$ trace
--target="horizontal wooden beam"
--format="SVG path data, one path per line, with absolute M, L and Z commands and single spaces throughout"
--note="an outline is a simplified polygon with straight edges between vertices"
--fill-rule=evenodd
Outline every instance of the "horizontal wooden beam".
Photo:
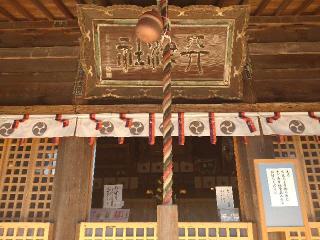
M 14 85 L 15 83 L 20 84 L 25 83 L 27 88 L 28 84 L 35 83 L 43 83 L 41 84 L 50 83 L 55 83 L 58 85 L 62 83 L 70 82 L 74 82 L 77 75 L 77 72 L 75 68 L 74 71 L 66 72 L 57 71 L 55 72 L 26 72 L 14 73 L 0 72 L 0 87 L 1 89 L 1 85 L 6 84 L 10 84 L 9 83 Z
M 282 24 L 286 25 L 287 24 L 291 25 L 298 24 L 310 23 L 312 22 L 317 24 L 320 25 L 320 15 L 307 15 L 291 16 L 288 15 L 284 16 L 250 16 L 249 25 L 262 24 Z
M 56 27 L 49 26 L 49 20 L 47 24 L 40 27 L 30 29 L 28 28 L 21 28 L 13 29 L 1 28 L 2 21 L 0 24 L 0 48 L 13 48 L 36 47 L 65 46 L 79 46 L 79 39 L 81 35 L 78 26 Z M 316 23 L 312 22 L 313 23 L 288 25 L 270 24 L 250 25 L 248 31 L 249 43 L 287 42 L 320 42 L 320 25 Z
M 76 70 L 78 65 L 78 55 L 77 57 L 63 58 L 41 58 L 35 59 L 37 58 L 31 59 L 26 58 L 24 59 L 0 59 L 0 72 L 12 72 L 16 73 L 29 72 L 49 72 L 60 71 L 62 72 L 67 71 L 67 72 Z
M 274 43 L 249 43 L 249 46 L 250 54 L 255 55 L 274 55 L 293 54 L 320 54 L 320 42 L 290 42 L 280 43 L 276 42 Z
M 279 81 L 277 85 L 281 84 L 282 80 L 290 81 L 295 82 L 301 82 L 303 78 L 304 79 L 312 79 L 319 82 L 320 85 L 320 68 L 297 68 L 275 69 L 262 69 L 254 68 L 253 71 L 253 76 L 254 82 L 263 81 L 269 81 L 267 80 L 274 81 L 274 80 Z
M 307 55 L 295 54 L 291 54 L 289 55 L 252 55 L 251 59 L 254 64 L 254 67 L 258 69 L 258 68 L 263 69 L 277 69 L 298 68 L 319 68 L 320 66 L 320 54 Z
M 72 104 L 74 83 L 72 81 L 64 82 L 54 82 L 50 81 L 46 82 L 45 81 L 40 84 L 39 82 L 30 82 L 28 83 L 24 82 L 6 83 L 2 81 L 4 79 L 1 79 L 0 90 L 0 104 L 3 105 L 17 106 L 28 105 L 53 105 Z
M 9 48 L 0 48 L 0 59 L 28 59 L 49 58 L 78 58 L 79 54 L 79 47 L 77 46 L 56 46 L 54 47 L 41 47 Z
M 79 39 L 81 35 L 78 27 L 74 28 L 47 28 L 39 29 L 41 28 L 33 29 L 17 29 L 7 30 L 9 29 L 4 30 L 0 28 L 0 48 L 15 48 L 38 47 L 65 46 L 79 46 Z
M 262 43 L 297 42 L 320 42 L 320 24 L 314 23 L 296 24 L 289 25 L 277 24 L 271 24 L 251 25 L 247 31 L 248 39 L 248 43 Z
M 145 113 L 162 112 L 162 108 L 161 105 L 153 104 L 138 104 L 132 105 L 125 104 L 123 105 L 79 105 L 75 106 L 71 105 L 46 105 L 24 106 L 0 106 L 0 114 L 27 114 L 25 113 L 34 114 L 72 114 L 109 113 Z M 250 104 L 244 103 L 222 104 L 173 104 L 172 108 L 173 112 L 210 112 L 221 113 L 244 112 L 297 112 L 320 111 L 320 102 L 311 102 L 313 103 L 299 102 L 292 103 L 288 102 L 284 102 L 282 103 L 260 103 Z
M 78 21 L 74 19 L 68 19 L 66 20 L 44 21 L 43 20 L 33 21 L 16 21 L 12 22 L 6 21 L 0 22 L 0 30 L 9 29 L 26 29 L 49 28 L 71 28 L 78 27 Z M 320 15 L 307 15 L 289 16 L 250 16 L 249 25 L 249 29 L 251 25 L 272 24 L 292 25 L 299 24 L 312 23 L 320 25 Z
M 300 102 L 304 101 L 307 102 L 315 102 L 320 101 L 320 97 L 318 93 L 320 92 L 320 79 L 312 79 L 302 78 L 295 81 L 291 79 L 280 79 L 273 78 L 275 79 L 268 79 L 266 80 L 260 79 L 254 82 L 254 91 L 256 94 L 256 102 L 278 102 L 282 101 L 285 102 L 289 102 L 293 101 Z
M 69 20 L 64 20 L 46 21 L 48 20 L 43 21 L 39 20 L 40 21 L 22 21 L 8 22 L 6 21 L 0 22 L 0 28 L 1 30 L 8 29 L 29 29 L 48 28 L 62 28 L 79 27 L 78 25 L 78 21 L 73 19 Z

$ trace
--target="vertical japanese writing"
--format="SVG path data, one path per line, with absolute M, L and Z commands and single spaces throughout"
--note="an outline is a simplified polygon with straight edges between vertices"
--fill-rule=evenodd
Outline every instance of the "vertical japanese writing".
M 128 37 L 119 37 L 118 43 L 115 47 L 117 51 L 117 66 L 121 68 L 124 73 L 128 73 L 132 69 L 139 69 L 143 68 L 147 69 L 151 68 L 154 72 L 161 65 L 162 53 L 163 49 L 160 41 L 151 44 L 147 44 L 142 42 L 138 39 L 133 40 Z M 173 41 L 171 43 L 171 48 L 173 56 L 172 58 L 172 62 L 175 63 L 177 58 L 181 57 L 186 59 L 183 64 L 185 65 L 185 72 L 192 71 L 194 67 L 199 74 L 203 74 L 203 56 L 208 55 L 210 53 L 205 46 L 205 35 L 193 35 L 186 37 L 185 45 L 180 47 Z
M 119 67 L 121 67 L 124 72 L 127 73 L 129 69 L 130 68 L 128 67 L 133 65 L 133 57 L 132 53 L 133 47 L 131 43 L 130 42 L 129 38 L 125 37 L 120 37 L 119 40 L 119 44 L 115 46 L 118 52 L 117 57 L 117 63 Z
M 203 72 L 201 57 L 204 55 L 208 55 L 209 53 L 210 52 L 204 49 L 205 48 L 203 40 L 204 40 L 204 35 L 195 35 L 187 37 L 188 44 L 186 46 L 185 50 L 180 53 L 181 56 L 184 56 L 188 58 L 188 64 L 186 68 L 185 67 L 185 72 L 186 72 L 190 71 L 194 60 L 197 67 L 197 69 L 198 73 L 202 74 Z
M 298 206 L 298 201 L 295 187 L 294 176 L 291 168 L 280 168 L 268 169 L 270 168 L 266 169 L 270 196 L 271 200 L 272 207 Z

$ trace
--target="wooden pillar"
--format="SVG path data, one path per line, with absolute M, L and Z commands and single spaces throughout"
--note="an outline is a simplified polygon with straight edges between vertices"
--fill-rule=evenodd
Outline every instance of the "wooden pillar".
M 58 155 L 55 180 L 54 185 L 54 191 L 52 203 L 52 209 L 50 219 L 54 223 L 53 232 L 53 240 L 75 240 L 76 234 L 77 224 L 82 221 L 87 221 L 91 203 L 93 164 L 93 147 L 89 145 L 87 138 L 67 137 L 69 138 L 62 138 L 58 151 Z
M 157 234 L 158 240 L 178 240 L 178 210 L 177 205 L 158 205 L 157 210 Z
M 260 218 L 259 213 L 258 203 L 258 199 L 255 180 L 254 169 L 254 159 L 273 159 L 273 151 L 272 136 L 256 136 L 254 137 L 248 137 L 248 145 L 244 144 L 243 137 L 235 137 L 234 140 L 235 151 L 237 171 L 237 175 L 239 192 L 241 215 L 242 221 L 253 222 L 256 227 L 255 235 L 255 239 L 261 239 L 261 228 L 259 223 Z

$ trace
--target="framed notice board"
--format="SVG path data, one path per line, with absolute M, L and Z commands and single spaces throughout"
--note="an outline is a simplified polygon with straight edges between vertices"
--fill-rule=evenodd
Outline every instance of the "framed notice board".
M 256 184 L 258 196 L 260 219 L 265 236 L 269 232 L 280 230 L 289 227 L 305 227 L 308 225 L 308 221 L 306 213 L 305 200 L 301 185 L 301 175 L 295 159 L 254 159 Z

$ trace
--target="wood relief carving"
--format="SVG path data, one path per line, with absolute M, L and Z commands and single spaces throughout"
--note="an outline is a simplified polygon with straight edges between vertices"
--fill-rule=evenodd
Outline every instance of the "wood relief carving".
M 246 55 L 246 30 L 249 12 L 247 6 L 238 6 L 219 9 L 212 6 L 195 6 L 184 8 L 170 6 L 169 13 L 172 24 L 173 82 L 173 91 L 174 97 L 190 99 L 242 99 L 242 71 Z M 105 8 L 91 5 L 79 5 L 78 10 L 79 22 L 82 34 L 81 53 L 81 62 L 86 75 L 86 98 L 114 97 L 119 98 L 146 98 L 161 99 L 162 95 L 161 80 L 161 72 L 162 46 L 161 41 L 151 44 L 146 44 L 139 41 L 135 35 L 134 29 L 139 15 L 152 8 L 142 8 L 134 6 L 114 6 Z M 112 95 L 109 94 L 112 88 Z

